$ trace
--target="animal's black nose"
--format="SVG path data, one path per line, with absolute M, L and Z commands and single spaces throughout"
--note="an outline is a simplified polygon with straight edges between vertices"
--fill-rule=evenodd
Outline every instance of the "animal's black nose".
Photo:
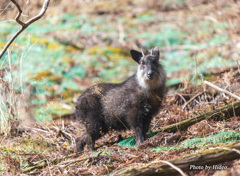
M 154 76 L 154 72 L 152 71 L 148 71 L 147 75 L 148 75 L 149 78 L 152 78 Z

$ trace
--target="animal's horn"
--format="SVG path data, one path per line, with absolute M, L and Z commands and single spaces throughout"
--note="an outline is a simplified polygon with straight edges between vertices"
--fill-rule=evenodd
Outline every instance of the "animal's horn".
M 141 50 L 143 58 L 145 55 L 142 49 Z
M 149 55 L 153 55 L 153 49 L 151 49 L 151 54 Z

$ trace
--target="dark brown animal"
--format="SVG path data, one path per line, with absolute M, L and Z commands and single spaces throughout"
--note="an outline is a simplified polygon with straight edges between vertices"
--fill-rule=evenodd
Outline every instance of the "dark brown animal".
M 149 129 L 149 126 L 153 116 L 159 112 L 162 100 L 166 92 L 165 82 L 166 78 L 165 72 L 162 66 L 159 62 L 159 48 L 155 47 L 151 52 L 143 53 L 133 50 L 130 51 L 133 60 L 139 64 L 136 73 L 124 82 L 117 84 L 104 83 L 95 85 L 86 90 L 78 99 L 76 105 L 76 112 L 75 114 L 77 119 L 86 126 L 86 132 L 80 137 L 76 138 L 76 147 L 78 152 L 83 151 L 84 146 L 87 144 L 89 149 L 94 149 L 95 141 L 111 129 L 120 130 L 133 129 L 136 134 L 136 139 L 137 145 L 143 142 L 146 138 L 146 134 Z

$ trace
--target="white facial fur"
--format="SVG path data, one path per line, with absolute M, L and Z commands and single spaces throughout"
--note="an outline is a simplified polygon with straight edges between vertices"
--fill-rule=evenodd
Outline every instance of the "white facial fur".
M 159 87 L 163 85 L 165 81 L 166 80 L 163 80 L 165 76 L 165 72 L 164 72 L 162 67 L 161 64 L 156 72 L 155 70 L 155 75 L 153 79 L 148 79 L 146 72 L 138 66 L 138 68 L 136 76 L 137 81 L 140 87 L 146 90 L 154 89 Z

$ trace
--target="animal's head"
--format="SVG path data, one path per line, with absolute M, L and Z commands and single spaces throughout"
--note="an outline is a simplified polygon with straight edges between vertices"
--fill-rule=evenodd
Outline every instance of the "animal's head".
M 141 87 L 148 88 L 154 88 L 165 81 L 165 73 L 163 69 L 161 64 L 159 62 L 159 48 L 156 46 L 155 48 L 149 51 L 143 52 L 139 52 L 135 50 L 131 50 L 130 52 L 133 59 L 135 61 L 139 64 L 138 67 L 137 74 L 137 78 L 139 83 Z

